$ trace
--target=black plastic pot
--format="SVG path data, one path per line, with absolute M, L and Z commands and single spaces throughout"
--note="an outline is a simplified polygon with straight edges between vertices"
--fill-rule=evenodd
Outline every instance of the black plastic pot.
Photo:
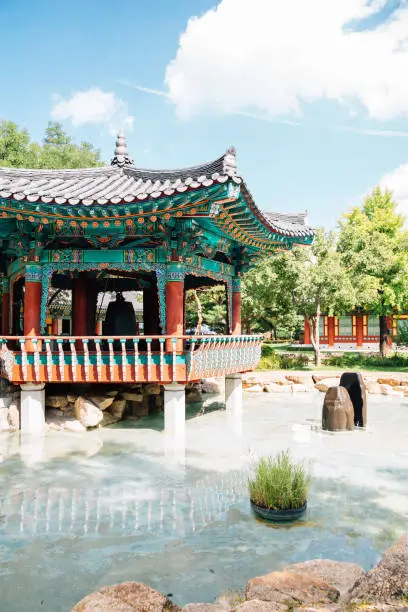
M 251 507 L 255 514 L 266 520 L 274 522 L 284 522 L 291 521 L 295 520 L 299 518 L 306 512 L 307 508 L 307 501 L 301 508 L 282 510 L 276 510 L 262 507 L 255 504 L 251 499 Z

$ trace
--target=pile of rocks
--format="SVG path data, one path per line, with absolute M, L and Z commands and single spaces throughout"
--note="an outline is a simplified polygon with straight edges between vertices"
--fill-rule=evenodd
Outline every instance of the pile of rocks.
M 243 612 L 336 611 L 348 612 L 360 610 L 380 611 L 385 610 L 408 611 L 408 535 L 405 535 L 387 550 L 381 562 L 367 573 L 357 564 L 320 559 L 288 566 L 282 570 L 250 579 L 243 594 L 220 597 L 214 604 L 189 604 L 181 609 L 167 597 L 141 583 L 130 582 L 103 588 L 86 597 L 73 608 L 72 612 L 107 612 L 111 610 L 161 612 L 167 611 L 174 612 Z
M 163 409 L 164 404 L 162 387 L 156 383 L 129 385 L 120 388 L 107 388 L 100 385 L 78 386 L 70 386 L 66 392 L 53 388 L 47 390 L 46 399 L 46 421 L 51 429 L 75 431 L 84 431 L 89 428 L 111 425 L 125 418 L 136 420 L 151 413 L 159 411 Z
M 325 392 L 331 387 L 339 385 L 341 373 L 326 374 L 320 373 L 304 372 L 293 374 L 281 372 L 256 372 L 248 374 L 243 377 L 243 388 L 248 392 L 288 393 L 311 392 L 317 391 Z M 383 374 L 364 374 L 363 377 L 368 394 L 386 395 L 398 397 L 408 396 L 408 379 L 406 375 L 393 374 L 392 376 L 387 376 Z

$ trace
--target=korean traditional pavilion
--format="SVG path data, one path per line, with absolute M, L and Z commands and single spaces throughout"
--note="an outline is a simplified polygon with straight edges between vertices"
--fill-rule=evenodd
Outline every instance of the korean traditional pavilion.
M 241 335 L 241 276 L 258 257 L 295 244 L 311 244 L 314 230 L 307 226 L 306 214 L 294 215 L 262 212 L 257 206 L 244 180 L 237 172 L 235 150 L 231 148 L 215 161 L 179 170 L 147 170 L 136 167 L 129 155 L 124 134 L 119 134 L 111 165 L 91 169 L 43 170 L 0 168 L 0 262 L 2 305 L 0 352 L 1 377 L 21 387 L 21 428 L 28 431 L 41 430 L 44 418 L 44 387 L 48 382 L 97 383 L 140 383 L 158 382 L 165 385 L 165 418 L 171 419 L 175 410 L 184 414 L 184 384 L 211 376 L 226 375 L 227 398 L 238 397 L 241 373 L 255 368 L 260 357 L 261 336 Z M 225 335 L 186 337 L 185 332 L 185 294 L 188 289 L 222 283 L 227 295 L 228 325 Z M 96 329 L 97 295 L 108 287 L 110 291 L 143 291 L 143 336 L 136 334 L 133 326 L 119 321 L 114 335 Z M 59 335 L 57 326 L 47 325 L 54 295 L 63 290 L 72 290 L 72 331 L 69 337 Z

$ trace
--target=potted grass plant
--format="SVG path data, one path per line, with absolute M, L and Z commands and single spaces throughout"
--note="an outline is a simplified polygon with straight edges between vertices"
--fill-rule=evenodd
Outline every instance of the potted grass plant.
M 297 463 L 292 460 L 289 451 L 281 451 L 275 456 L 261 458 L 254 467 L 254 473 L 248 482 L 251 505 L 254 512 L 262 518 L 272 521 L 284 521 L 293 520 L 300 517 L 307 510 L 307 498 L 311 482 L 311 475 L 302 463 Z

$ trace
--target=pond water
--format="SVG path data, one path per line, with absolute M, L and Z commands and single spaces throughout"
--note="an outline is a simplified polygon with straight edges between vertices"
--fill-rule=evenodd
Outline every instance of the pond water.
M 68 611 L 79 599 L 101 586 L 128 580 L 144 581 L 182 605 L 192 601 L 212 602 L 219 594 L 244 588 L 247 578 L 281 568 L 286 564 L 317 557 L 354 561 L 369 569 L 387 546 L 405 530 L 408 513 L 408 402 L 402 399 L 369 397 L 367 430 L 335 434 L 322 432 L 319 428 L 323 394 L 276 395 L 272 394 L 246 395 L 242 412 L 230 413 L 223 410 L 222 398 L 212 397 L 202 406 L 189 406 L 185 439 L 168 439 L 162 430 L 162 415 L 82 434 L 51 432 L 42 438 L 26 439 L 18 434 L 0 435 L 0 581 L 1 611 Z M 246 490 L 247 473 L 254 458 L 290 447 L 294 456 L 309 461 L 314 476 L 307 515 L 294 525 L 275 527 L 259 521 L 251 513 Z

